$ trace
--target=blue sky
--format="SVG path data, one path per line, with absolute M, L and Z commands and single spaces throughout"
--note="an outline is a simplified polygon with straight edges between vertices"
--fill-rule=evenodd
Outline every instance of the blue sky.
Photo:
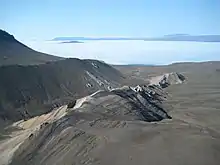
M 156 37 L 176 33 L 196 35 L 205 34 L 220 34 L 220 0 L 0 0 L 0 28 L 5 30 L 12 34 L 19 40 L 33 49 L 43 52 L 60 56 L 66 57 L 89 58 L 103 60 L 109 63 L 118 64 L 140 63 L 151 64 L 166 64 L 174 62 L 189 61 L 220 60 L 220 43 L 203 43 L 181 42 L 153 42 L 137 41 L 91 42 L 80 44 L 63 44 L 53 43 L 46 41 L 54 38 L 63 36 L 82 37 Z
M 50 39 L 59 36 L 90 36 L 94 37 L 101 36 L 117 36 L 140 37 L 149 37 L 158 36 L 175 33 L 198 34 L 220 34 L 220 0 L 108 0 L 110 1 L 104 0 L 0 0 L 0 28 L 5 30 L 11 33 L 21 40 L 34 39 L 39 40 Z

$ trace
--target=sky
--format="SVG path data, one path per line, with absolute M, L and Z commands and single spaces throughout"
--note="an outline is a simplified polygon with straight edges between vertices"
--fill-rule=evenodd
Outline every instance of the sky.
M 156 42 L 152 43 L 136 42 L 95 42 L 80 44 L 68 44 L 70 45 L 44 42 L 57 37 L 66 37 L 70 36 L 75 37 L 158 37 L 169 34 L 189 34 L 193 35 L 216 34 L 220 35 L 220 0 L 0 0 L 0 28 L 12 34 L 20 41 L 36 50 L 51 54 L 68 57 L 93 58 L 103 60 L 110 63 L 137 63 L 156 64 L 169 63 L 177 61 L 183 61 L 216 60 L 220 60 L 220 43 L 190 43 Z
M 0 28 L 1 28 L 15 35 L 19 39 L 49 39 L 60 36 L 82 36 L 86 37 L 90 36 L 94 37 L 101 36 L 116 36 L 139 37 L 152 37 L 175 33 L 194 34 L 220 34 L 220 0 L 111 0 L 107 1 L 103 0 L 0 0 Z

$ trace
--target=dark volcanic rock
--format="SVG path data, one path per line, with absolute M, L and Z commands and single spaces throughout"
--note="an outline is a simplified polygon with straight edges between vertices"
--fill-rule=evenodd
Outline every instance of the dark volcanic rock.
M 55 122 L 41 125 L 39 132 L 30 135 L 31 137 L 24 142 L 15 153 L 11 165 L 46 164 L 91 164 L 96 164 L 99 162 L 92 155 L 96 148 L 100 149 L 109 141 L 108 136 L 120 138 L 126 135 L 125 131 L 127 126 L 130 122 L 138 122 L 148 121 L 146 122 L 158 121 L 171 118 L 163 108 L 161 102 L 165 98 L 166 94 L 159 86 L 155 85 L 149 86 L 138 86 L 134 88 L 127 86 L 121 88 L 117 88 L 109 91 L 103 90 L 98 91 L 91 95 L 72 102 L 68 105 L 68 114 Z M 133 133 L 127 137 L 129 140 L 129 136 L 139 136 Z M 139 125 L 135 130 L 139 129 Z
M 28 65 L 41 64 L 45 63 L 49 61 L 56 61 L 64 59 L 64 58 L 59 57 L 38 52 L 28 47 L 15 39 L 13 35 L 11 35 L 6 32 L 2 30 L 0 30 L 0 66 L 4 65 L 16 65 L 14 64 L 21 65 Z
M 93 60 L 68 59 L 40 65 L 30 66 L 21 66 L 17 65 L 0 67 L 0 73 L 1 77 L 0 86 L 0 119 L 17 121 L 24 118 L 22 114 L 24 114 L 24 106 L 30 116 L 40 115 L 47 112 L 56 107 L 60 107 L 61 105 L 66 104 L 70 101 L 90 94 L 100 89 L 109 89 L 109 87 L 118 87 L 124 80 L 122 74 L 111 66 L 99 61 Z
M 73 108 L 75 106 L 76 102 L 76 100 L 73 100 L 75 101 L 70 101 L 72 102 L 68 103 L 67 108 Z
M 170 73 L 163 75 L 162 79 L 159 81 L 159 85 L 163 88 L 165 88 L 169 86 L 169 85 L 176 84 L 180 84 L 184 82 L 186 78 L 181 74 L 179 73 L 174 72 Z
M 162 91 L 160 87 L 156 86 L 146 87 L 148 86 L 138 86 L 137 88 L 133 88 L 128 86 L 123 86 L 125 87 L 115 89 L 108 91 L 99 91 L 87 97 L 80 99 L 80 101 L 77 101 L 74 112 L 83 112 L 99 114 L 120 120 L 141 120 L 150 122 L 155 121 L 159 121 L 165 119 L 169 119 L 171 118 L 163 108 L 161 102 L 161 101 L 165 99 L 166 93 Z

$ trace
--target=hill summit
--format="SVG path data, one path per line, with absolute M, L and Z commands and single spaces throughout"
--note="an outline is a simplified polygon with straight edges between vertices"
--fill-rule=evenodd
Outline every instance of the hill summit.
M 0 29 L 0 66 L 5 65 L 12 65 L 16 64 L 21 65 L 28 65 L 41 64 L 45 63 L 49 61 L 55 61 L 63 59 L 63 58 L 38 52 L 28 47 L 17 40 L 16 40 L 14 36 Z

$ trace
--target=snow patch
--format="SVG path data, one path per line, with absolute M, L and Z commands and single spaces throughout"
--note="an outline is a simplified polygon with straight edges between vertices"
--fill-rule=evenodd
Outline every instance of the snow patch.
M 104 86 L 104 83 L 92 74 L 90 72 L 86 71 L 87 75 L 91 78 L 98 84 L 101 86 Z
M 87 83 L 86 86 L 87 87 L 89 88 L 93 86 L 89 83 Z
M 96 68 L 100 68 L 97 66 L 98 65 L 92 62 L 92 65 Z

